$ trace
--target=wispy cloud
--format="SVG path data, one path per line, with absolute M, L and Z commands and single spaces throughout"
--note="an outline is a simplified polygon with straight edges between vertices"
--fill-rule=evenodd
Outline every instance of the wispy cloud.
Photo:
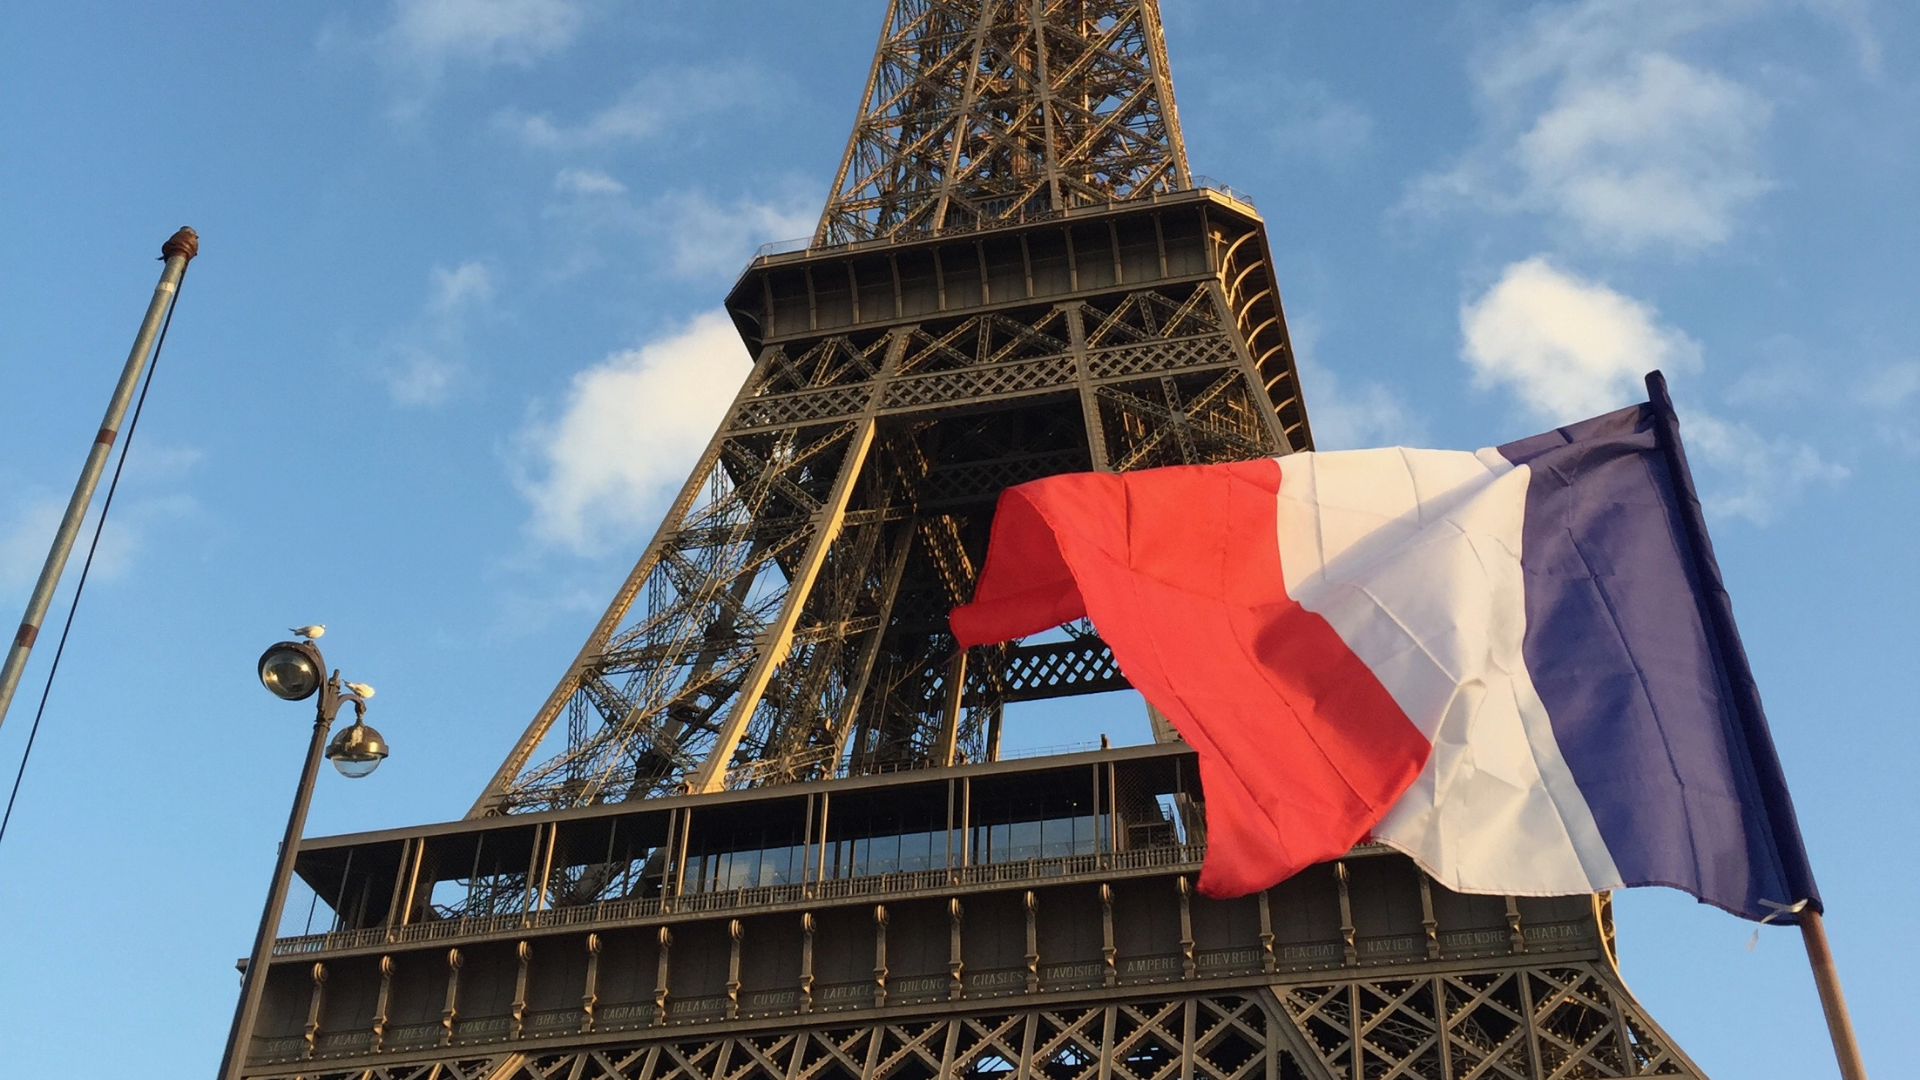
M 1683 437 L 1694 460 L 1704 459 L 1714 472 L 1713 483 L 1703 484 L 1702 500 L 1708 512 L 1740 517 L 1762 524 L 1770 520 L 1781 505 L 1811 483 L 1838 484 L 1850 475 L 1845 467 L 1825 460 L 1813 447 L 1786 438 L 1764 435 L 1749 425 L 1725 420 L 1697 407 L 1679 410 Z
M 606 172 L 594 169 L 566 168 L 555 175 L 554 189 L 565 194 L 590 196 L 611 195 L 624 195 L 628 190 L 626 186 Z
M 148 528 L 161 520 L 188 517 L 199 511 L 198 501 L 178 487 L 204 457 L 203 451 L 190 447 L 148 442 L 133 445 L 112 514 L 95 553 L 91 575 L 96 582 L 115 579 L 131 568 Z M 45 492 L 17 497 L 9 508 L 0 502 L 0 597 L 10 602 L 16 597 L 24 599 L 40 573 L 67 505 L 67 499 Z M 95 503 L 80 526 L 64 580 L 70 585 L 81 565 L 98 522 L 102 493 L 96 493 Z
M 1344 161 L 1369 147 L 1373 143 L 1374 123 L 1372 116 L 1357 103 L 1338 97 L 1324 84 L 1312 81 L 1282 83 L 1274 96 L 1282 116 L 1272 130 L 1272 137 L 1281 151 L 1311 153 L 1336 162 Z
M 1235 121 L 1235 128 L 1257 137 L 1263 134 L 1277 153 L 1286 159 L 1315 158 L 1337 165 L 1346 163 L 1374 144 L 1374 118 L 1358 103 L 1338 96 L 1330 87 L 1320 81 L 1284 78 L 1280 76 L 1246 77 L 1237 76 L 1209 83 L 1208 113 Z
M 1315 320 L 1296 312 L 1289 316 L 1289 331 L 1308 408 L 1316 450 L 1337 450 L 1393 445 L 1424 445 L 1427 441 L 1426 426 L 1385 384 L 1364 380 L 1352 383 L 1319 360 L 1320 329 Z
M 656 524 L 662 496 L 681 482 L 717 427 L 748 369 L 746 352 L 729 317 L 718 311 L 700 315 L 681 329 L 639 347 L 618 352 L 574 376 L 558 415 L 534 418 L 520 436 L 519 486 L 531 505 L 530 534 L 543 542 L 590 554 L 610 540 L 628 537 Z
M 589 149 L 648 140 L 691 120 L 766 97 L 769 79 L 757 69 L 739 62 L 719 66 L 663 69 L 650 72 L 635 82 L 610 105 L 582 119 L 571 122 L 517 109 L 503 110 L 494 117 L 495 125 L 530 147 L 565 150 Z
M 1857 391 L 1857 400 L 1875 414 L 1870 421 L 1872 430 L 1881 442 L 1906 455 L 1920 455 L 1920 416 L 1914 406 L 1920 403 L 1920 361 L 1908 360 L 1878 366 L 1867 373 Z
M 404 406 L 434 406 L 446 401 L 464 367 L 471 322 L 489 306 L 494 294 L 493 274 L 485 264 L 470 260 L 452 268 L 436 267 L 430 272 L 428 297 L 412 323 L 389 338 L 387 350 L 392 358 L 383 373 L 393 403 Z
M 1871 370 L 1862 382 L 1858 395 L 1861 403 L 1875 409 L 1892 410 L 1903 408 L 1920 394 L 1920 361 L 1907 360 L 1884 365 Z
M 1632 250 L 1663 241 L 1678 247 L 1702 247 L 1726 240 L 1738 211 L 1773 185 L 1761 174 L 1756 142 L 1771 113 L 1767 103 L 1747 87 L 1664 54 L 1637 55 L 1618 76 L 1565 88 L 1557 101 L 1518 141 L 1515 154 L 1525 177 L 1524 197 L 1574 223 L 1591 242 Z
M 22 593 L 36 580 L 44 562 L 65 508 L 65 502 L 49 495 L 26 501 L 5 519 L 0 519 L 0 590 L 7 594 Z
M 1663 322 L 1655 308 L 1602 285 L 1556 268 L 1542 257 L 1511 264 L 1487 293 L 1461 306 L 1462 357 L 1481 386 L 1511 391 L 1531 418 L 1556 426 L 1643 400 L 1642 376 L 1655 367 L 1683 377 L 1702 368 L 1702 348 L 1683 332 Z M 1760 522 L 1767 521 L 1777 506 L 1811 482 L 1840 482 L 1848 471 L 1824 459 L 1813 447 L 1787 438 L 1766 435 L 1688 402 L 1681 420 L 1696 462 L 1705 464 L 1710 474 L 1701 481 L 1708 510 Z
M 735 273 L 762 243 L 810 235 L 817 220 L 819 192 L 810 184 L 789 181 L 785 190 L 770 198 L 743 195 L 726 201 L 700 190 L 671 191 L 645 200 L 629 198 L 626 186 L 609 174 L 595 170 L 566 169 L 557 174 L 553 187 L 563 197 L 548 207 L 547 215 L 568 224 L 588 251 L 612 234 L 630 236 L 662 245 L 664 252 L 663 267 L 676 277 L 695 279 Z
M 1473 68 L 1484 123 L 1480 142 L 1449 168 L 1419 178 L 1410 186 L 1403 208 L 1430 215 L 1467 207 L 1495 213 L 1531 212 L 1545 215 L 1596 248 L 1627 252 L 1653 247 L 1692 251 L 1726 241 L 1744 209 L 1773 186 L 1762 161 L 1761 144 L 1772 106 L 1758 91 L 1720 72 L 1682 58 L 1680 46 L 1703 31 L 1736 22 L 1766 7 L 1757 0 L 1703 0 L 1685 5 L 1646 0 L 1583 0 L 1570 4 L 1541 5 L 1520 27 L 1480 54 Z
M 772 202 L 742 197 L 727 203 L 718 202 L 703 192 L 688 191 L 666 194 L 652 206 L 652 213 L 668 239 L 673 266 L 678 273 L 688 277 L 737 271 L 743 260 L 761 243 L 810 235 L 819 212 L 803 195 Z
M 394 0 L 392 20 L 380 39 L 393 57 L 432 79 L 450 62 L 463 62 L 481 66 L 505 64 L 524 66 L 562 50 L 576 38 L 585 20 L 582 5 L 574 0 Z

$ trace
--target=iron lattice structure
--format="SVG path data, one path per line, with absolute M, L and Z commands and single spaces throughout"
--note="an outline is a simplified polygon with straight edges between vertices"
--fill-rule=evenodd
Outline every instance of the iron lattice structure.
M 634 571 L 473 810 L 479 814 L 587 805 L 687 789 L 700 791 L 996 757 L 1001 712 L 1009 701 L 1125 687 L 1106 647 L 1083 625 L 1053 643 L 983 649 L 958 658 L 944 617 L 970 596 L 997 494 L 1008 485 L 1057 472 L 1226 461 L 1307 449 L 1311 443 L 1262 223 L 1252 207 L 1231 192 L 1190 183 L 1154 2 L 893 2 L 865 100 L 813 247 L 755 259 L 727 301 L 756 364 Z
M 944 230 L 978 228 L 1041 219 L 1068 208 L 1191 188 L 1156 3 L 1143 0 L 900 0 L 890 5 L 857 121 L 813 242 L 823 245 Z
M 275 942 L 258 1020 L 240 1042 L 248 1080 L 1535 1080 L 1700 1075 L 1620 982 L 1606 897 L 1523 898 L 1455 895 L 1396 852 L 1367 846 L 1250 896 L 1217 901 L 1196 893 L 1207 830 L 1196 756 L 1177 741 L 1002 762 L 999 731 L 1009 703 L 1128 687 L 1109 650 L 1085 624 L 1016 644 L 956 652 L 945 617 L 970 597 L 1000 491 L 1041 475 L 1282 456 L 1312 446 L 1262 221 L 1245 199 L 1188 174 L 1153 0 L 893 0 L 843 167 L 811 247 L 755 258 L 726 301 L 755 364 L 665 520 L 575 660 L 465 820 L 301 842 L 295 865 L 325 928 Z

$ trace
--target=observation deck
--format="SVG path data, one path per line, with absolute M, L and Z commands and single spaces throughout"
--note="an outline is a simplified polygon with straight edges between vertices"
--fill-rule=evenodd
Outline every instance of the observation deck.
M 579 1052 L 746 1038 L 773 1025 L 785 1033 L 945 1021 L 956 1031 L 1013 1008 L 1111 1010 L 1133 997 L 1164 1004 L 1171 995 L 1202 993 L 1217 1022 L 1296 1021 L 1302 1061 L 1342 1052 L 1357 978 L 1506 1006 L 1507 1030 L 1481 1033 L 1489 1055 L 1510 1037 L 1536 1039 L 1557 1013 L 1528 998 L 1529 978 L 1551 977 L 1560 995 L 1605 1000 L 1615 979 L 1605 900 L 1460 896 L 1431 881 L 1402 855 L 1369 845 L 1254 896 L 1215 901 L 1193 889 L 1206 846 L 1196 758 L 1184 744 L 1162 744 L 825 780 L 305 840 L 296 864 L 328 929 L 279 939 L 247 1072 L 260 1076 L 358 1076 L 411 1059 Z M 1641 1043 L 1615 1009 L 1623 1053 Z M 888 1074 L 861 1061 L 847 1076 Z

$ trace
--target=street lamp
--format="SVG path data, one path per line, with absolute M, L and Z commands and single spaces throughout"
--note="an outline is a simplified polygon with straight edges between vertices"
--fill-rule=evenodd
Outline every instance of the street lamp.
M 257 666 L 260 680 L 267 690 L 286 701 L 301 701 L 318 694 L 314 729 L 252 953 L 243 972 L 241 993 L 219 1073 L 222 1080 L 237 1080 L 246 1061 L 241 1043 L 251 1038 L 264 989 L 266 975 L 321 759 L 328 759 L 343 776 L 356 779 L 371 774 L 390 753 L 386 740 L 363 720 L 374 688 L 358 683 L 343 683 L 337 670 L 330 674 L 317 644 L 310 639 L 278 642 L 263 653 Z M 341 707 L 350 702 L 354 708 L 354 722 L 330 741 L 327 737 Z M 318 637 L 323 628 L 311 627 L 307 631 Z

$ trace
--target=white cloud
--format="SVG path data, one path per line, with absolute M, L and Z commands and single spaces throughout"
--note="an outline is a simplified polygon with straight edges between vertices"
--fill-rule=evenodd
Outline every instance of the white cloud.
M 383 373 L 392 401 L 401 406 L 430 406 L 442 403 L 452 392 L 463 370 L 470 323 L 492 300 L 495 289 L 492 272 L 481 262 L 469 261 L 452 268 L 436 267 L 430 272 L 428 297 L 411 325 L 391 336 L 386 349 L 392 358 Z
M 507 64 L 524 66 L 564 48 L 576 38 L 584 20 L 582 6 L 574 0 L 396 0 L 393 21 L 382 38 L 393 52 L 431 77 L 450 61 L 463 61 L 483 66 Z
M 1510 265 L 1488 293 L 1462 307 L 1463 358 L 1480 386 L 1511 390 L 1534 418 L 1557 426 L 1644 400 L 1643 373 L 1658 367 L 1683 377 L 1701 367 L 1701 347 L 1679 329 L 1663 324 L 1654 308 L 1601 284 L 1567 274 L 1537 257 Z M 1714 513 L 1766 522 L 1776 506 L 1812 482 L 1836 483 L 1848 476 L 1846 469 L 1826 461 L 1813 447 L 1782 438 L 1764 436 L 1746 424 L 1721 418 L 1688 402 L 1682 407 L 1682 429 L 1697 470 L 1704 463 L 1708 474 L 1699 478 L 1704 504 Z
M 1485 124 L 1481 141 L 1451 168 L 1414 181 L 1405 208 L 1431 213 L 1467 205 L 1487 212 L 1542 212 L 1597 247 L 1627 252 L 1660 245 L 1678 250 L 1701 249 L 1727 240 L 1745 207 L 1771 187 L 1759 147 L 1772 110 L 1761 94 L 1725 75 L 1680 58 L 1677 48 L 1699 33 L 1738 21 L 1764 8 L 1757 0 L 1704 0 L 1683 5 L 1649 0 L 1584 0 L 1571 4 L 1543 5 L 1515 31 L 1480 55 L 1473 70 Z
M 1539 418 L 1557 424 L 1578 420 L 1642 399 L 1641 376 L 1655 368 L 1684 371 L 1699 367 L 1700 347 L 1679 330 L 1662 325 L 1653 309 L 1605 286 L 1563 273 L 1538 256 L 1508 266 L 1499 281 L 1483 296 L 1462 308 L 1463 355 L 1480 386 L 1505 386 Z
M 530 146 L 562 150 L 601 147 L 619 143 L 644 141 L 690 119 L 766 97 L 768 80 L 755 68 L 736 63 L 712 67 L 668 69 L 652 72 L 635 82 L 611 105 L 574 124 L 556 120 L 546 114 L 507 108 L 494 117 L 495 124 Z
M 717 311 L 698 316 L 683 329 L 635 349 L 617 352 L 575 376 L 557 418 L 533 421 L 521 437 L 529 473 L 519 485 L 533 507 L 529 529 L 537 539 L 590 553 L 607 540 L 626 537 L 656 524 L 660 497 L 680 484 L 717 427 L 748 369 L 748 356 L 729 317 Z

